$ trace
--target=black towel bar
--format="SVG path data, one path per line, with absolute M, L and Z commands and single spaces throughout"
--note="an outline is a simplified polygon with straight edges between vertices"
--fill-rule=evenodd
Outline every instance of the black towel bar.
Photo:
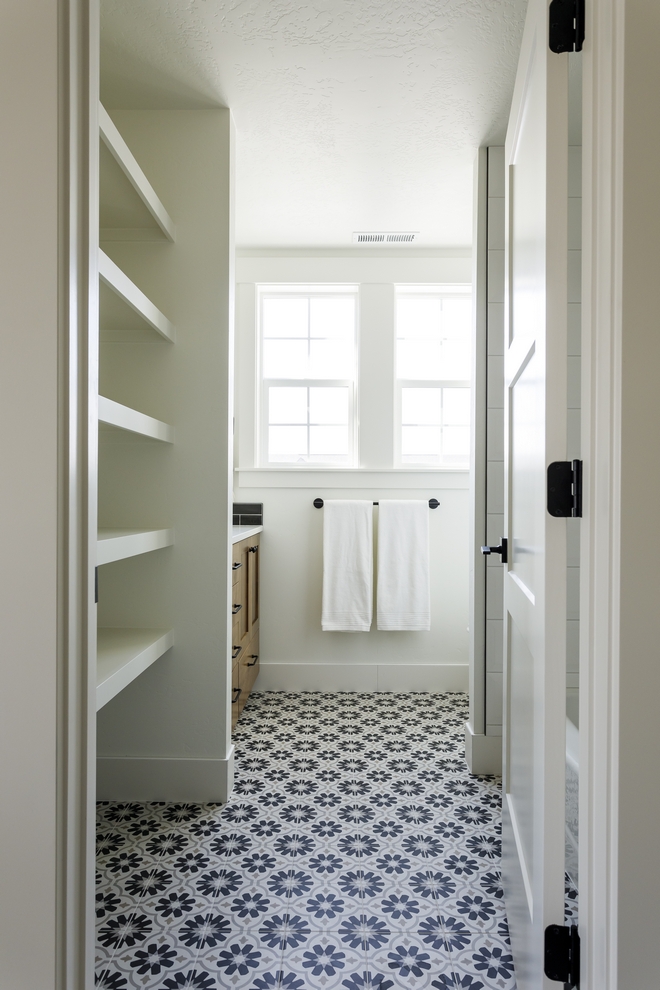
M 440 506 L 440 502 L 435 498 L 431 498 L 428 503 L 430 509 L 435 509 Z M 316 498 L 313 502 L 314 507 L 318 509 L 323 508 L 324 504 L 324 500 L 321 498 Z M 372 505 L 379 505 L 379 501 L 374 501 Z

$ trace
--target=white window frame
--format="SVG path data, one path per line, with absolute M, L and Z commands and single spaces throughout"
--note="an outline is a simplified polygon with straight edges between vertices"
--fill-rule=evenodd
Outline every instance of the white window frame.
M 297 285 L 277 284 L 257 285 L 257 382 L 256 393 L 258 397 L 257 421 L 258 425 L 257 447 L 259 467 L 265 470 L 270 468 L 297 471 L 313 469 L 343 470 L 357 467 L 358 445 L 358 401 L 359 309 L 359 286 L 354 284 L 301 284 Z M 265 378 L 263 374 L 263 303 L 266 298 L 298 298 L 305 297 L 351 296 L 355 301 L 354 352 L 354 370 L 352 379 Z M 348 457 L 345 463 L 308 460 L 304 462 L 278 461 L 269 460 L 268 444 L 269 432 L 268 411 L 268 390 L 272 387 L 341 387 L 348 388 Z M 308 450 L 310 424 L 308 416 Z
M 408 296 L 440 298 L 460 295 L 473 298 L 472 286 L 463 284 L 451 285 L 440 283 L 436 284 L 420 285 L 399 284 L 395 285 L 394 305 L 394 449 L 394 467 L 400 470 L 428 471 L 469 470 L 470 452 L 464 462 L 430 464 L 425 462 L 402 461 L 402 389 L 407 388 L 473 388 L 473 380 L 419 379 L 408 379 L 398 378 L 397 372 L 398 356 L 398 329 L 397 325 L 398 307 L 398 299 L 403 296 Z

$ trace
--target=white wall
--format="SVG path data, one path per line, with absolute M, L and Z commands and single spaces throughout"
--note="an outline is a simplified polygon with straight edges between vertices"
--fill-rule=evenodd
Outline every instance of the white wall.
M 570 146 L 569 151 L 569 169 L 568 176 L 569 188 L 568 219 L 569 223 L 568 282 L 569 294 L 568 307 L 567 442 L 567 460 L 581 457 L 581 285 L 582 263 L 581 238 L 581 212 L 582 208 L 581 189 L 582 147 Z M 578 519 L 567 519 L 567 694 L 576 696 L 579 688 L 580 538 L 582 522 Z
M 503 566 L 499 555 L 481 556 L 481 544 L 499 545 L 504 529 L 504 257 L 505 240 L 504 219 L 504 149 L 500 147 L 481 148 L 475 162 L 475 196 L 474 277 L 476 286 L 474 335 L 476 352 L 474 368 L 481 394 L 474 397 L 475 421 L 473 460 L 473 517 L 472 558 L 474 577 L 471 622 L 470 661 L 471 665 L 470 718 L 466 726 L 466 757 L 472 773 L 501 773 L 502 759 L 501 739 L 503 708 Z
M 392 462 L 394 427 L 393 391 L 394 353 L 394 284 L 403 283 L 470 282 L 470 257 L 370 256 L 354 253 L 298 257 L 273 252 L 270 257 L 245 256 L 237 258 L 238 301 L 237 324 L 237 410 L 235 444 L 239 458 L 235 479 L 235 500 L 264 502 L 264 533 L 262 537 L 260 647 L 262 668 L 257 688 L 348 690 L 467 690 L 468 634 L 468 510 L 469 480 L 467 471 L 393 471 Z M 355 470 L 286 469 L 255 469 L 254 387 L 255 383 L 255 283 L 274 282 L 343 282 L 360 284 L 360 468 Z M 367 634 L 323 633 L 320 628 L 323 513 L 311 505 L 316 495 L 325 498 L 438 498 L 442 506 L 431 512 L 431 631 L 427 633 L 380 633 L 374 628 Z
M 487 317 L 487 474 L 486 489 L 487 541 L 489 545 L 498 545 L 504 533 L 504 294 L 505 246 L 505 201 L 504 196 L 505 174 L 504 147 L 488 148 Z M 503 686 L 503 584 L 504 571 L 500 555 L 487 557 L 486 577 L 486 735 L 502 736 Z
M 617 950 L 618 986 L 650 990 L 658 986 L 658 954 L 660 859 L 658 852 L 658 822 L 660 818 L 660 791 L 657 785 L 660 745 L 658 644 L 660 639 L 660 514 L 657 507 L 660 488 L 660 461 L 657 450 L 660 417 L 658 299 L 660 196 L 658 165 L 660 158 L 660 121 L 656 113 L 649 114 L 648 95 L 660 89 L 660 61 L 657 54 L 660 37 L 660 9 L 654 0 L 626 0 L 625 41 L 624 138 L 620 147 L 622 173 L 620 389 L 620 582 L 615 593 L 619 598 L 618 653 L 619 692 L 613 741 L 618 759 L 617 799 L 618 817 L 616 833 L 618 878 L 616 911 L 619 926 Z M 594 488 L 601 496 L 602 488 L 594 478 Z
M 2 174 L 0 244 L 0 445 L 3 482 L 0 486 L 0 614 L 2 679 L 0 693 L 0 985 L 15 990 L 54 987 L 58 980 L 56 959 L 58 896 L 64 888 L 56 888 L 58 864 L 57 758 L 58 754 L 58 548 L 58 332 L 66 297 L 59 299 L 59 262 L 60 156 L 58 146 L 59 74 L 58 49 L 58 4 L 9 0 L 3 6 L 0 40 L 0 170 Z

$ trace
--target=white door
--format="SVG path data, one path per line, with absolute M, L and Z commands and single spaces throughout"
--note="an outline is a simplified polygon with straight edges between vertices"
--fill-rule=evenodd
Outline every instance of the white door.
M 507 289 L 505 345 L 505 527 L 509 550 L 504 577 L 505 646 L 504 721 L 503 881 L 519 990 L 559 987 L 543 975 L 544 930 L 548 924 L 563 924 L 564 847 L 566 565 L 565 520 L 551 517 L 546 510 L 546 468 L 551 461 L 566 459 L 567 178 L 568 139 L 567 120 L 568 56 L 550 53 L 547 38 L 548 15 L 546 0 L 530 0 L 506 143 L 507 185 Z

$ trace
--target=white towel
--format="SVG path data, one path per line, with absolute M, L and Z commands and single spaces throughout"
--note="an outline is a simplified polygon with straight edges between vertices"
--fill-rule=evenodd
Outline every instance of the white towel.
M 322 630 L 329 631 L 366 632 L 371 628 L 373 604 L 373 510 L 371 501 L 355 500 L 326 500 L 324 504 Z
M 380 500 L 378 534 L 378 565 L 377 626 L 380 631 L 430 631 L 429 529 L 429 510 L 427 501 L 415 500 Z

